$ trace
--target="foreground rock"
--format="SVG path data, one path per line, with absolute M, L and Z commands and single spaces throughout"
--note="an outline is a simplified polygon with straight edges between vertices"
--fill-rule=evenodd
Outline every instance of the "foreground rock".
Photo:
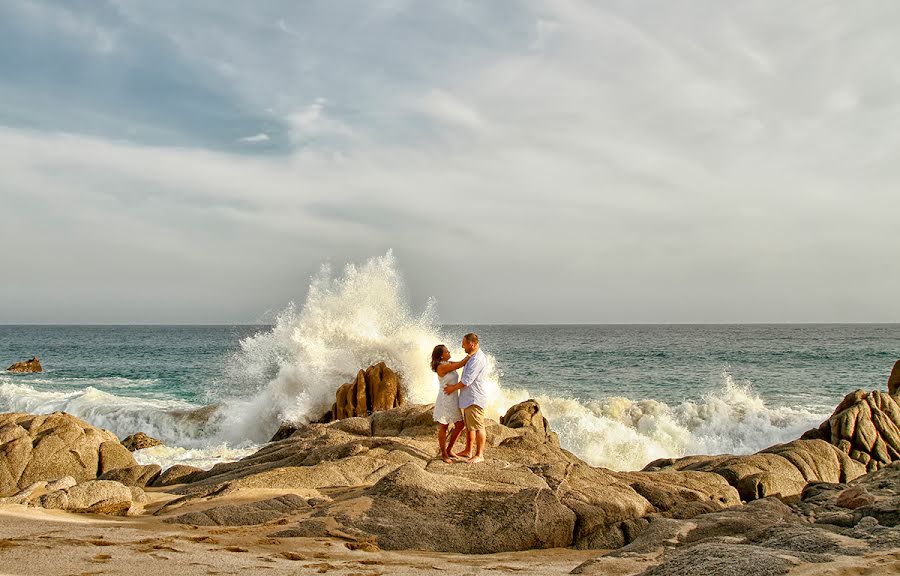
M 122 446 L 115 435 L 108 431 L 94 427 L 79 419 L 64 413 L 55 413 L 47 415 L 34 415 L 18 413 L 0 414 L 0 497 L 11 495 L 36 482 L 52 480 L 71 475 L 77 482 L 91 480 L 108 471 L 137 464 L 129 451 Z
M 287 438 L 272 443 L 241 461 L 218 465 L 209 471 L 192 474 L 190 483 L 175 491 L 185 497 L 160 511 L 161 516 L 193 502 L 209 502 L 226 495 L 259 488 L 327 494 L 300 523 L 279 533 L 314 535 L 346 534 L 386 549 L 422 548 L 430 550 L 481 553 L 576 545 L 581 548 L 611 548 L 630 542 L 647 524 L 646 516 L 656 513 L 686 515 L 720 509 L 738 502 L 737 492 L 719 475 L 700 472 L 678 476 L 649 472 L 619 474 L 593 468 L 559 447 L 558 439 L 547 424 L 534 400 L 512 407 L 504 420 L 518 427 L 514 428 L 487 421 L 488 462 L 480 465 L 446 464 L 436 458 L 436 426 L 431 417 L 431 406 L 408 405 L 362 417 L 351 417 L 330 423 L 302 425 Z M 658 480 L 661 486 L 654 492 L 646 487 Z M 632 486 L 640 486 L 651 498 L 645 497 Z
M 163 445 L 163 442 L 155 438 L 149 436 L 142 432 L 138 432 L 138 433 L 127 436 L 121 443 L 131 452 L 137 451 L 156 446 Z
M 900 464 L 893 464 L 883 469 L 863 476 L 847 484 L 813 483 L 804 490 L 801 501 L 789 506 L 775 498 L 765 498 L 717 512 L 697 516 L 687 521 L 657 517 L 651 518 L 647 529 L 630 544 L 581 565 L 572 572 L 578 574 L 610 574 L 622 558 L 644 558 L 650 566 L 641 576 L 708 576 L 716 574 L 739 574 L 743 576 L 782 574 L 801 564 L 821 564 L 868 556 L 875 558 L 867 563 L 881 566 L 881 570 L 863 571 L 859 573 L 891 573 L 900 567 L 895 553 L 900 546 Z M 865 566 L 867 561 L 856 561 Z
M 17 373 L 39 373 L 43 371 L 42 366 L 38 358 L 34 355 L 30 360 L 14 363 L 7 368 L 7 371 Z
M 267 500 L 237 505 L 226 505 L 213 507 L 202 511 L 188 513 L 167 519 L 166 523 L 187 524 L 197 526 L 241 526 L 261 524 L 284 517 L 288 514 L 301 510 L 309 510 L 310 506 L 305 499 L 293 494 L 288 494 Z
M 126 515 L 134 504 L 146 501 L 142 491 L 137 488 L 130 488 L 120 483 L 107 480 L 92 480 L 67 488 L 51 492 L 40 497 L 35 503 L 38 506 L 49 509 L 56 509 L 82 513 L 90 513 L 110 515 Z

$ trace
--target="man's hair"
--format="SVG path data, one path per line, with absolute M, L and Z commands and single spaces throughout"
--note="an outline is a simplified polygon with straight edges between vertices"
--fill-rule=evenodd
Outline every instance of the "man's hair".
M 479 341 L 477 334 L 473 333 L 467 333 L 464 337 L 464 339 L 468 342 L 472 344 L 477 345 Z

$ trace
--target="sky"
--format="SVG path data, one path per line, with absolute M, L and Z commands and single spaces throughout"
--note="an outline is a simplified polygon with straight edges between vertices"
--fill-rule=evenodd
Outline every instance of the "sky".
M 405 278 L 411 308 L 422 309 L 434 297 L 440 321 L 452 323 L 900 322 L 900 58 L 900 2 L 662 0 L 509 2 L 431 1 L 35 1 L 0 1 L 0 323 L 254 323 L 267 321 L 290 301 L 303 302 L 311 278 L 324 262 L 339 267 L 392 252 Z

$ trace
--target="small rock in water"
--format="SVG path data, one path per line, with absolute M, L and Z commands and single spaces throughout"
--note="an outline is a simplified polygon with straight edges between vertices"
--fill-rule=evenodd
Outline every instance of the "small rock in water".
M 8 367 L 6 371 L 17 373 L 38 373 L 43 371 L 42 366 L 37 356 L 33 356 L 30 360 L 15 363 Z
M 157 439 L 151 437 L 142 432 L 138 432 L 127 437 L 120 443 L 132 452 L 160 445 L 163 445 L 163 442 Z

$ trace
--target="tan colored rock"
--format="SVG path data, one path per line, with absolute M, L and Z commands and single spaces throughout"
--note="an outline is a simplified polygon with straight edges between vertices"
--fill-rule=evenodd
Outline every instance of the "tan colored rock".
M 18 413 L 0 414 L 0 496 L 10 495 L 35 482 L 70 476 L 79 481 L 96 479 L 98 471 L 109 469 L 109 465 L 136 464 L 130 454 L 120 446 L 115 435 L 108 431 L 96 428 L 79 419 L 64 413 L 58 412 L 46 415 L 34 415 Z
M 151 481 L 148 485 L 154 487 L 165 487 L 188 482 L 193 478 L 195 474 L 204 472 L 203 469 L 187 465 L 176 464 L 162 472 L 157 478 Z
M 410 463 L 396 469 L 352 501 L 330 504 L 327 510 L 343 527 L 370 534 L 376 538 L 378 547 L 391 550 L 406 549 L 419 549 L 468 553 L 486 553 L 566 546 L 570 544 L 576 515 L 561 502 L 540 478 L 520 468 L 520 474 L 505 474 L 503 469 L 483 467 L 477 472 L 471 466 L 469 471 L 484 475 L 480 478 L 432 473 Z M 463 466 L 450 467 L 446 468 L 463 471 Z
M 138 465 L 130 451 L 116 440 L 103 442 L 100 446 L 99 451 L 98 474 L 103 474 L 111 470 Z
M 326 415 L 326 421 L 352 417 L 367 416 L 375 412 L 392 409 L 406 404 L 401 381 L 398 375 L 382 362 L 359 371 L 353 382 L 342 385 L 336 392 L 336 401 L 329 415 Z
M 532 429 L 539 435 L 558 445 L 559 441 L 557 435 L 551 431 L 548 420 L 544 417 L 539 404 L 533 399 L 528 399 L 509 408 L 505 415 L 500 418 L 500 424 L 513 429 Z
M 857 390 L 844 398 L 827 422 L 827 427 L 830 432 L 830 443 L 836 446 L 843 452 L 866 467 L 868 471 L 876 470 L 900 458 L 900 405 L 896 396 L 878 391 L 867 393 L 862 390 Z
M 138 432 L 125 438 L 121 443 L 128 451 L 132 452 L 160 445 L 163 445 L 162 441 L 151 437 L 142 432 Z
M 198 512 L 192 512 L 164 520 L 165 523 L 184 524 L 199 526 L 242 526 L 262 524 L 281 518 L 298 511 L 309 510 L 310 506 L 305 499 L 294 494 L 286 494 L 271 499 L 234 505 L 215 506 Z
M 6 371 L 17 373 L 38 373 L 44 371 L 38 357 L 34 356 L 29 360 L 15 363 L 8 367 Z
M 127 486 L 144 487 L 149 486 L 161 475 L 161 467 L 156 464 L 150 464 L 148 465 L 137 465 L 118 468 L 108 471 L 100 475 L 97 479 L 104 480 L 111 480 L 119 482 Z
M 125 515 L 132 505 L 134 496 L 131 489 L 118 482 L 103 480 L 90 480 L 66 489 L 55 491 L 44 495 L 37 499 L 36 505 L 44 508 L 64 510 L 81 513 L 91 513 L 111 515 Z

